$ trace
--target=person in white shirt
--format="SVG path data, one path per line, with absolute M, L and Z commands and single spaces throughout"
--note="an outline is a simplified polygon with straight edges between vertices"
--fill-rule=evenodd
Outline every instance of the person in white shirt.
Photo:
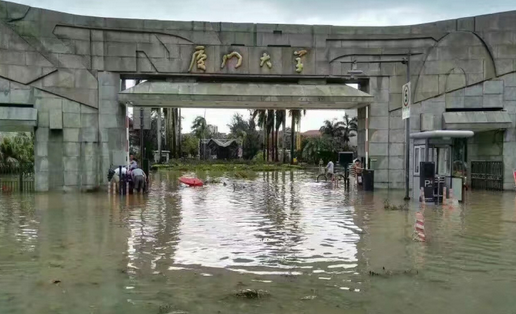
M 327 165 L 326 167 L 327 173 L 331 179 L 333 179 L 334 171 L 334 163 L 330 160 Z
M 115 169 L 111 169 L 108 174 L 108 179 L 111 183 L 112 185 L 114 182 L 117 191 L 119 187 L 120 177 L 120 167 L 116 167 Z M 124 166 L 122 166 L 122 173 L 123 175 L 127 174 L 127 168 Z

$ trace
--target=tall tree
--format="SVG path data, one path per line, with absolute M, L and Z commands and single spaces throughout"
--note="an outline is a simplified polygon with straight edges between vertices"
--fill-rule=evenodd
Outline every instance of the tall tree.
M 209 130 L 208 125 L 205 118 L 201 116 L 197 116 L 194 120 L 192 124 L 191 128 L 194 134 L 197 138 L 201 139 L 209 137 Z
M 342 132 L 342 139 L 345 145 L 349 143 L 351 137 L 353 137 L 357 135 L 358 131 L 358 121 L 357 117 L 350 118 L 349 115 L 345 114 L 343 118 L 345 119 L 341 122 L 342 129 L 341 134 Z
M 238 139 L 242 146 L 244 159 L 253 159 L 260 150 L 259 142 L 260 138 L 260 134 L 256 130 L 256 125 L 252 116 L 246 121 L 243 116 L 239 114 L 234 114 L 231 122 L 228 126 L 230 130 L 229 138 Z
M 256 127 L 254 120 L 251 117 L 249 120 L 249 128 L 247 132 L 246 133 L 245 139 L 243 143 L 243 155 L 244 159 L 252 160 L 260 150 L 259 142 L 260 138 L 260 134 L 257 132 Z
M 290 110 L 289 114 L 291 117 L 291 163 L 295 162 L 294 161 L 295 141 L 295 125 L 299 123 L 301 119 L 302 115 L 306 115 L 306 110 Z
M 316 164 L 321 158 L 326 159 L 331 158 L 336 151 L 335 146 L 334 148 L 333 142 L 330 136 L 326 135 L 321 137 L 309 138 L 306 142 L 302 150 L 302 156 L 305 161 L 310 162 Z
M 252 110 L 252 118 L 253 120 L 257 119 L 258 121 L 258 125 L 262 128 L 263 134 L 263 147 L 262 145 L 263 153 L 263 158 L 264 162 L 266 160 L 268 145 L 267 126 L 266 128 L 267 120 L 267 110 L 257 109 L 256 110 Z
M 229 133 L 230 138 L 234 138 L 236 139 L 243 140 L 243 138 L 248 131 L 250 127 L 249 125 L 249 121 L 245 120 L 241 114 L 235 113 L 233 116 L 230 124 L 227 124 L 230 130 L 230 135 Z
M 186 135 L 182 136 L 182 141 L 183 153 L 187 155 L 188 156 L 196 156 L 198 152 L 198 141 L 195 136 L 193 136 L 189 134 L 184 134 Z
M 343 123 L 334 119 L 332 120 L 325 120 L 319 131 L 320 131 L 322 135 L 326 135 L 332 137 L 340 137 L 343 131 Z
M 274 129 L 275 119 L 274 110 L 268 110 L 267 113 L 267 135 L 269 138 L 270 134 L 272 138 L 270 143 L 268 139 L 269 147 L 270 151 L 268 153 L 268 160 L 270 160 L 274 161 L 274 150 L 275 152 L 274 145 Z
M 278 162 L 279 160 L 278 146 L 279 138 L 279 130 L 282 125 L 284 125 L 285 114 L 286 114 L 285 110 L 276 110 L 275 113 L 276 118 L 275 127 L 275 134 L 276 132 L 275 141 L 275 161 Z

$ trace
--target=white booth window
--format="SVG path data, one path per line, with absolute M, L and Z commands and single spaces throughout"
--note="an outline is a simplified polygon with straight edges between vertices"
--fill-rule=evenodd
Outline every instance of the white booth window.
M 414 173 L 415 175 L 419 175 L 420 173 L 420 162 L 422 161 L 426 161 L 425 148 L 424 146 L 415 146 L 414 149 Z
M 414 156 L 414 173 L 415 175 L 419 175 L 420 173 L 420 147 L 415 147 Z
M 451 166 L 450 161 L 450 151 L 448 147 L 439 147 L 438 152 L 439 156 L 438 165 L 437 170 L 438 168 L 438 173 L 436 174 L 443 175 L 450 175 L 451 171 L 450 166 Z

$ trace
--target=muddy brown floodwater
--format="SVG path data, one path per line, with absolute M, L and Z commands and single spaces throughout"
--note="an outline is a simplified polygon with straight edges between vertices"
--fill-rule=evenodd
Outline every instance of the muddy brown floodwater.
M 516 313 L 516 193 L 473 192 L 465 204 L 425 208 L 423 213 L 426 239 L 424 243 L 414 240 L 415 213 L 423 208 L 414 202 L 408 211 L 388 211 L 383 208 L 385 198 L 395 203 L 402 199 L 403 191 L 348 192 L 315 182 L 313 174 L 303 172 L 265 173 L 252 180 L 221 179 L 228 185 L 211 184 L 201 188 L 186 188 L 178 185 L 176 173 L 161 172 L 154 175 L 151 191 L 147 196 L 132 195 L 125 198 L 110 196 L 106 193 L 86 194 L 70 194 L 0 195 L 0 314 L 91 313 L 231 313 L 282 314 L 297 313 Z M 245 289 L 262 290 L 258 298 L 246 299 L 235 295 Z

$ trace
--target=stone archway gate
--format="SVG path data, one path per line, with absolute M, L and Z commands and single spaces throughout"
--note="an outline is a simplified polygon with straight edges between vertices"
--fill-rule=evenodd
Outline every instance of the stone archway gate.
M 380 27 L 352 27 L 317 25 L 248 24 L 117 19 L 71 15 L 0 1 L 0 101 L 4 106 L 27 107 L 37 110 L 35 162 L 35 186 L 40 191 L 60 189 L 93 189 L 105 183 L 108 165 L 126 163 L 126 101 L 143 105 L 164 106 L 206 106 L 292 108 L 358 108 L 359 126 L 358 143 L 359 155 L 364 156 L 368 143 L 371 160 L 375 160 L 375 181 L 377 187 L 403 187 L 404 128 L 400 117 L 401 87 L 406 81 L 406 67 L 396 61 L 412 52 L 411 72 L 414 104 L 411 118 L 413 131 L 440 129 L 451 116 L 462 117 L 461 110 L 493 111 L 511 107 L 516 86 L 515 63 L 516 11 L 412 26 Z M 343 85 L 355 63 L 361 71 L 355 78 L 361 80 L 362 92 L 351 91 Z M 149 83 L 121 93 L 121 78 L 147 79 Z M 503 148 L 516 149 L 516 133 L 511 132 L 504 139 Z M 504 164 L 512 164 L 511 154 L 504 155 Z M 166 89 L 166 94 L 156 93 L 157 87 Z M 498 115 L 482 114 L 494 120 Z M 511 178 L 510 172 L 504 178 Z

